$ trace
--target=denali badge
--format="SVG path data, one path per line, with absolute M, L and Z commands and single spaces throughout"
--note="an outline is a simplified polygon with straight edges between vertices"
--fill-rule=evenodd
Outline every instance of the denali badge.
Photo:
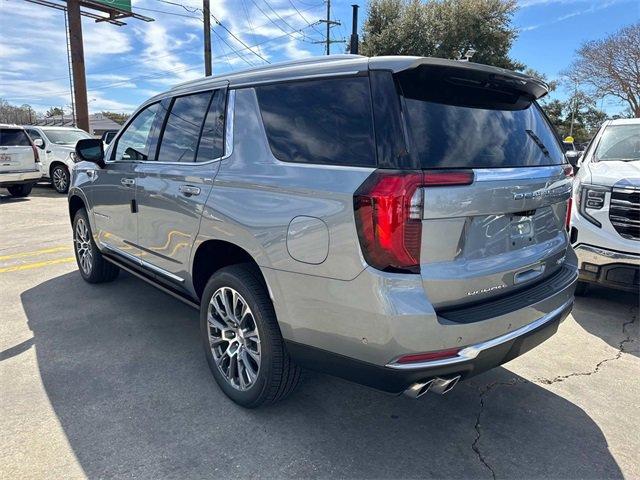
M 507 285 L 503 284 L 502 285 L 498 285 L 481 289 L 467 292 L 466 296 L 472 296 L 480 294 L 486 293 L 497 290 L 502 289 L 507 287 Z
M 570 192 L 570 188 L 568 189 L 561 189 L 561 187 L 555 187 L 553 188 L 545 188 L 530 192 L 518 192 L 513 194 L 513 198 L 516 200 L 528 199 L 548 196 L 565 194 Z

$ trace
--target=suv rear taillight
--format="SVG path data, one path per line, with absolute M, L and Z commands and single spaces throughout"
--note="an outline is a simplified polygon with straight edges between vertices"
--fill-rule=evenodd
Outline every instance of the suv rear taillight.
M 473 172 L 466 170 L 442 171 L 410 171 L 376 170 L 365 181 L 354 194 L 354 206 L 355 218 L 360 244 L 366 262 L 373 267 L 385 271 L 419 273 L 423 209 L 423 191 L 425 187 L 469 185 L 473 182 Z

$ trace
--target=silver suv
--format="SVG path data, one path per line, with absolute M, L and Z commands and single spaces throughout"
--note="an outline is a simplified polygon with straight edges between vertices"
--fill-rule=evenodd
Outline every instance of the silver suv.
M 331 56 L 259 68 L 185 83 L 144 103 L 105 151 L 100 140 L 80 140 L 68 198 L 80 275 L 90 283 L 111 281 L 124 269 L 200 310 L 202 341 L 212 373 L 222 390 L 239 405 L 254 407 L 281 399 L 292 391 L 304 366 L 391 392 L 417 397 L 428 391 L 445 393 L 461 380 L 511 360 L 551 336 L 572 308 L 577 271 L 576 258 L 568 243 L 565 224 L 572 180 L 559 141 L 535 100 L 548 92 L 545 84 L 517 73 L 471 63 L 416 57 Z

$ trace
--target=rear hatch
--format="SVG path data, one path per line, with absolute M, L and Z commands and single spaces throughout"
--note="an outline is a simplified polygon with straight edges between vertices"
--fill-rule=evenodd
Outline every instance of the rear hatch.
M 526 288 L 558 274 L 563 264 L 568 244 L 565 225 L 571 183 L 559 140 L 534 98 L 542 92 L 527 87 L 526 82 L 481 71 L 424 65 L 395 74 L 395 80 L 399 91 L 410 154 L 426 177 L 445 170 L 462 176 L 464 181 L 430 186 L 428 180 L 422 188 L 422 229 L 420 253 L 420 271 L 427 296 L 436 309 L 440 311 L 485 301 Z
M 35 150 L 27 134 L 22 128 L 0 127 L 0 173 L 6 173 L 37 170 Z

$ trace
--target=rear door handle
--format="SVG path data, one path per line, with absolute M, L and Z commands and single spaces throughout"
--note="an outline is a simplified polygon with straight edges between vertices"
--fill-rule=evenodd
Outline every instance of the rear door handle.
M 196 196 L 200 194 L 201 190 L 199 187 L 197 187 L 190 185 L 182 185 L 179 187 L 179 191 L 184 195 L 189 197 L 190 196 Z
M 135 179 L 127 178 L 122 178 L 121 181 L 122 186 L 131 187 L 135 185 Z

